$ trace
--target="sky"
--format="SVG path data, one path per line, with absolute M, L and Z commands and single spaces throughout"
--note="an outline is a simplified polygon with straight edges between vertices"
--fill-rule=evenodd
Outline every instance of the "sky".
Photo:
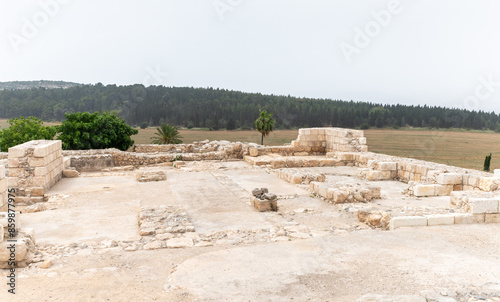
M 389 0 L 155 0 L 25 0 L 0 2 L 0 81 L 59 80 L 90 84 L 98 83 L 124 85 L 133 84 L 222 88 L 226 89 L 269 94 L 375 102 L 386 104 L 421 104 L 500 112 L 500 17 L 500 1 L 476 0 Z

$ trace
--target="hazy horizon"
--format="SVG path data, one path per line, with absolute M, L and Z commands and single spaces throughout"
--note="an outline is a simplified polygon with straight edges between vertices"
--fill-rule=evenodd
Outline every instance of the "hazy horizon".
M 439 2 L 402 0 L 382 1 L 378 0 L 342 1 L 257 0 L 171 1 L 152 0 L 140 2 L 111 0 L 104 3 L 93 0 L 82 2 L 67 0 L 30 1 L 1 3 L 0 54 L 1 61 L 0 81 L 50 80 L 92 84 L 97 83 L 123 85 L 139 84 L 181 87 L 210 87 L 256 93 L 360 101 L 388 104 L 424 105 L 500 112 L 500 59 L 500 43 L 493 38 L 500 21 L 495 15 L 500 3 L 484 0 L 472 2 L 444 0 Z

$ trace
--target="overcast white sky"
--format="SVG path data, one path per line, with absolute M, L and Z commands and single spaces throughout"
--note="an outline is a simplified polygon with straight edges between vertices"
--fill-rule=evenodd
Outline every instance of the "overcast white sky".
M 62 80 L 82 83 L 125 84 L 162 84 L 168 86 L 216 87 L 243 91 L 373 102 L 438 105 L 500 112 L 500 1 L 474 0 L 396 0 L 390 1 L 368 0 L 227 0 L 47 0 L 31 1 L 0 1 L 0 81 L 29 80 Z

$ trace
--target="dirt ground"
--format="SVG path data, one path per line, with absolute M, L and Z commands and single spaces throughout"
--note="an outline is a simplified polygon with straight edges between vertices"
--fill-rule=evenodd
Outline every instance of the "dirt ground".
M 140 183 L 135 180 L 135 171 L 84 173 L 78 178 L 64 179 L 51 189 L 46 211 L 22 214 L 23 227 L 34 227 L 41 260 L 26 268 L 17 270 L 17 294 L 7 294 L 6 271 L 1 271 L 0 301 L 361 301 L 469 301 L 500 301 L 500 274 L 500 224 L 461 225 L 415 228 L 403 228 L 392 231 L 372 229 L 358 222 L 355 213 L 350 210 L 359 206 L 374 206 L 401 214 L 419 209 L 453 211 L 446 197 L 420 199 L 407 197 L 402 193 L 407 185 L 396 182 L 376 182 L 382 189 L 382 199 L 373 201 L 372 205 L 333 205 L 311 195 L 307 185 L 293 185 L 277 178 L 273 171 L 265 167 L 252 167 L 243 162 L 193 162 L 181 169 L 166 166 L 141 168 L 140 170 L 164 170 L 167 174 L 167 181 Z M 125 251 L 126 247 L 144 240 L 139 234 L 138 215 L 142 207 L 181 206 L 189 216 L 195 228 L 194 237 L 224 234 L 208 244 L 185 248 L 140 249 Z M 257 213 L 250 204 L 251 189 L 265 187 L 278 196 L 278 212 Z M 349 167 L 311 168 L 326 174 L 326 181 L 332 183 L 358 183 L 363 181 L 355 178 L 357 168 Z M 49 269 L 41 269 L 41 263 L 48 260 L 54 262 Z

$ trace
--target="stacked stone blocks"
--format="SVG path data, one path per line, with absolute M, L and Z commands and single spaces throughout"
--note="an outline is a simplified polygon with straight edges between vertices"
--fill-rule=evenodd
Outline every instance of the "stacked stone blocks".
M 8 183 L 9 187 L 16 188 L 16 203 L 23 203 L 27 204 L 35 202 L 42 202 L 46 191 L 58 182 L 62 177 L 63 165 L 62 146 L 62 142 L 58 140 L 54 141 L 44 140 L 36 140 L 9 148 L 9 155 L 8 159 L 9 169 L 9 174 Z

